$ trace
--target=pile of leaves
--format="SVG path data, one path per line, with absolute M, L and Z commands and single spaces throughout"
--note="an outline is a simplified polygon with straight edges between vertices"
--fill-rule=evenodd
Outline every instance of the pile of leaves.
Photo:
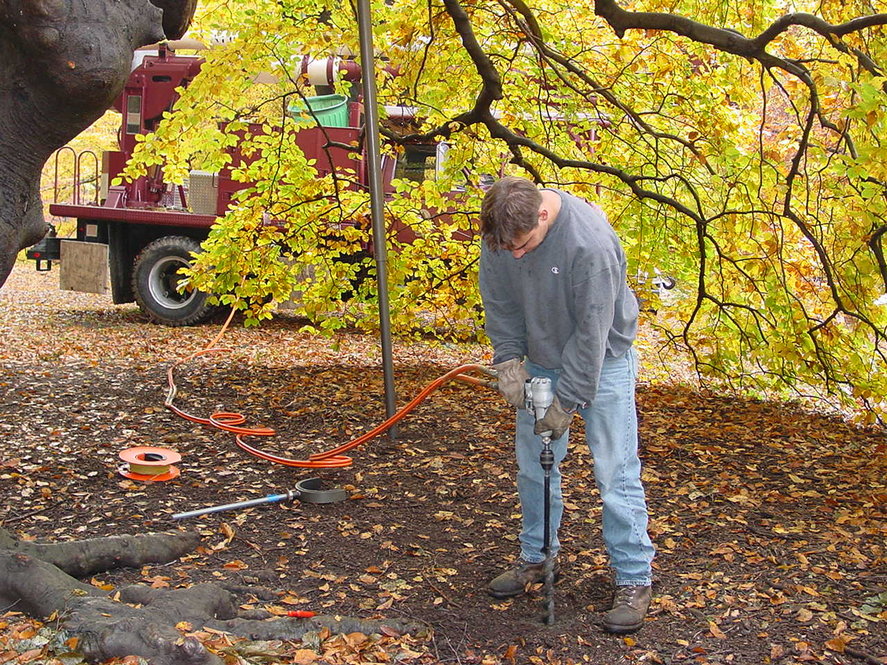
M 308 634 L 300 642 L 276 641 L 251 641 L 235 638 L 225 633 L 211 630 L 193 630 L 191 626 L 179 624 L 183 636 L 194 636 L 215 653 L 232 663 L 285 663 L 295 665 L 311 665 L 318 662 L 352 664 L 379 662 L 429 662 L 420 643 L 418 652 L 410 648 L 416 640 L 409 636 L 391 635 L 367 635 L 363 633 L 333 634 L 327 629 Z M 85 662 L 77 653 L 77 637 L 67 637 L 64 632 L 54 628 L 51 621 L 44 623 L 9 612 L 0 623 L 0 663 L 33 663 L 41 665 L 78 665 Z M 107 660 L 105 664 L 140 665 L 146 661 L 136 656 Z
M 196 635 L 230 663 L 562 663 L 886 663 L 887 652 L 887 549 L 885 545 L 885 432 L 791 405 L 701 393 L 688 387 L 642 383 L 638 392 L 644 473 L 655 545 L 655 599 L 643 631 L 625 638 L 604 634 L 598 624 L 612 597 L 592 464 L 579 428 L 564 468 L 566 512 L 561 534 L 563 578 L 557 586 L 554 626 L 543 625 L 540 589 L 506 602 L 492 599 L 483 591 L 487 581 L 518 553 L 519 508 L 513 484 L 512 415 L 493 391 L 457 383 L 445 384 L 399 423 L 395 438 L 382 436 L 355 450 L 353 466 L 337 469 L 300 469 L 271 464 L 238 450 L 229 434 L 180 419 L 163 408 L 168 366 L 214 339 L 219 326 L 177 330 L 148 325 L 133 306 L 111 306 L 104 298 L 58 293 L 52 275 L 36 275 L 20 265 L 0 294 L 0 480 L 2 526 L 21 539 L 64 540 L 94 536 L 197 527 L 204 541 L 193 554 L 170 564 L 111 571 L 90 581 L 108 590 L 132 583 L 178 589 L 209 580 L 242 589 L 242 606 L 282 615 L 293 609 L 368 619 L 393 618 L 424 622 L 427 635 L 312 634 L 295 643 L 240 643 L 194 626 L 178 626 L 184 635 Z M 231 352 L 200 357 L 177 370 L 177 405 L 200 416 L 222 409 L 244 413 L 250 424 L 273 426 L 277 435 L 249 442 L 280 455 L 301 458 L 351 440 L 383 420 L 384 400 L 377 339 L 353 333 L 322 340 L 300 332 L 300 320 L 283 318 L 258 330 L 230 329 L 222 342 Z M 395 346 L 396 383 L 401 406 L 433 379 L 460 363 L 490 360 L 483 347 L 398 342 Z M 77 647 L 12 608 L 0 620 L 0 662 L 73 663 Z M 308 477 L 348 490 L 349 500 L 335 504 L 281 503 L 175 522 L 174 513 L 277 493 Z M 146 484 L 121 477 L 119 452 L 134 446 L 156 446 L 179 451 L 181 475 L 173 481 Z

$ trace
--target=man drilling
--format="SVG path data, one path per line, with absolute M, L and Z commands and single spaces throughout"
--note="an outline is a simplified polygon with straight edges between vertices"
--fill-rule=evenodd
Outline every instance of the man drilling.
M 654 553 L 647 531 L 647 511 L 637 451 L 637 424 L 634 396 L 637 362 L 632 346 L 637 330 L 638 304 L 626 281 L 626 261 L 620 242 L 600 209 L 557 189 L 539 189 L 527 179 L 506 176 L 491 187 L 483 200 L 480 219 L 483 239 L 480 267 L 480 284 L 486 318 L 485 326 L 494 348 L 494 363 L 500 392 L 517 410 L 515 446 L 518 465 L 517 484 L 522 513 L 520 560 L 489 583 L 488 593 L 502 599 L 523 593 L 529 584 L 543 581 L 546 554 L 556 561 L 559 544 L 557 533 L 563 511 L 559 465 L 567 453 L 569 427 L 576 412 L 585 420 L 586 440 L 594 459 L 595 479 L 603 501 L 603 536 L 615 577 L 614 601 L 602 624 L 609 633 L 631 633 L 641 628 L 651 600 L 651 563 Z M 548 377 L 555 396 L 540 420 L 526 408 L 525 383 L 529 377 Z M 541 464 L 542 433 L 549 434 L 554 463 L 547 479 Z M 550 509 L 543 512 L 545 486 L 550 484 Z

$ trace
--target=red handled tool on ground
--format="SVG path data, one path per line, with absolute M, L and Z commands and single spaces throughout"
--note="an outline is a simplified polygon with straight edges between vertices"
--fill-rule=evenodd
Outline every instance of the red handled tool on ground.
M 542 552 L 544 556 L 543 571 L 544 607 L 545 613 L 543 619 L 546 624 L 550 625 L 554 623 L 554 562 L 551 551 L 551 473 L 554 463 L 554 456 L 551 446 L 551 431 L 541 433 L 543 446 L 540 456 L 540 463 L 544 472 L 544 527 Z M 534 415 L 537 422 L 541 420 L 553 402 L 554 396 L 550 379 L 545 377 L 534 377 L 526 381 L 525 388 L 526 407 Z

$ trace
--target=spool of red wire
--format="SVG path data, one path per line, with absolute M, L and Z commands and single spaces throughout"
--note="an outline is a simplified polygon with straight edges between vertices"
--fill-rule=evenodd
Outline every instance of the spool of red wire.
M 170 480 L 180 475 L 180 470 L 173 465 L 181 461 L 181 455 L 173 450 L 153 447 L 133 447 L 123 451 L 118 455 L 126 464 L 118 468 L 119 474 L 129 479 L 147 482 L 158 482 Z

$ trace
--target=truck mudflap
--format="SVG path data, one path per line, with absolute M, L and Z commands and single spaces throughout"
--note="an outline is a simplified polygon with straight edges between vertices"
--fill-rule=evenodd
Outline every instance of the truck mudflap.
M 104 295 L 108 293 L 109 261 L 108 245 L 103 243 L 89 242 L 68 239 L 64 239 L 61 244 L 61 266 L 59 278 L 59 286 L 61 290 Z

